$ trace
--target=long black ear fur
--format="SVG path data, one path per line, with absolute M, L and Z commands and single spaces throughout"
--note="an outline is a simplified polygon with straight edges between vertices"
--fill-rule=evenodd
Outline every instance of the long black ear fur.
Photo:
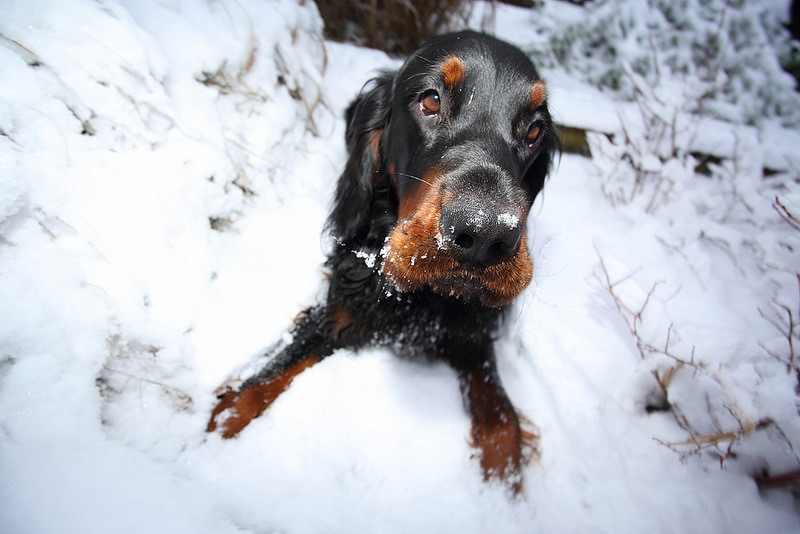
M 349 152 L 349 157 L 345 168 L 337 184 L 333 206 L 328 222 L 328 229 L 340 243 L 354 245 L 362 243 L 369 233 L 373 211 L 375 181 L 380 178 L 381 171 L 380 138 L 382 131 L 389 123 L 393 88 L 395 73 L 387 72 L 367 83 L 357 98 L 349 106 L 346 113 L 347 126 L 345 138 Z

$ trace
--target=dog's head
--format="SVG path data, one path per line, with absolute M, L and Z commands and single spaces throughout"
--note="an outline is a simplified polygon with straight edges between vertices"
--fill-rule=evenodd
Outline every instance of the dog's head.
M 387 280 L 402 292 L 429 286 L 441 293 L 480 300 L 486 306 L 509 304 L 530 282 L 533 269 L 526 242 L 526 223 L 530 206 L 543 185 L 559 143 L 547 107 L 547 91 L 530 60 L 518 49 L 494 38 L 470 31 L 436 37 L 414 53 L 396 73 L 387 73 L 377 79 L 348 109 L 347 140 L 351 155 L 338 187 L 330 224 L 333 233 L 345 246 L 382 246 L 382 271 Z

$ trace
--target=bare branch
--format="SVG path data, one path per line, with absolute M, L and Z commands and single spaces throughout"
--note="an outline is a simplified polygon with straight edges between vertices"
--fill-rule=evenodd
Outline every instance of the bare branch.
M 800 219 L 789 211 L 789 209 L 782 203 L 780 198 L 777 195 L 774 200 L 772 205 L 775 210 L 781 218 L 789 224 L 796 230 L 800 231 Z

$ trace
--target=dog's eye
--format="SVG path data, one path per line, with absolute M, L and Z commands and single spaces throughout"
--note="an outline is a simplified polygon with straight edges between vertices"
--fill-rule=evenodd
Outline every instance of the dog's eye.
M 526 134 L 525 140 L 527 145 L 532 148 L 536 143 L 538 139 L 541 132 L 541 126 L 537 123 L 533 123 L 529 128 Z
M 431 90 L 421 94 L 419 104 L 421 113 L 425 116 L 429 116 L 438 114 L 441 107 L 440 97 L 437 91 Z

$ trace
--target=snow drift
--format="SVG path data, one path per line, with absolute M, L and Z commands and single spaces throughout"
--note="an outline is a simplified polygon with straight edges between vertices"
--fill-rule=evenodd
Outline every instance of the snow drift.
M 799 230 L 792 226 L 798 213 L 796 127 L 776 118 L 742 126 L 749 112 L 697 115 L 679 78 L 648 79 L 649 71 L 621 69 L 630 90 L 624 94 L 589 87 L 590 76 L 543 60 L 556 115 L 562 122 L 605 132 L 591 137 L 593 159 L 565 155 L 530 217 L 536 280 L 518 304 L 509 332 L 499 345 L 500 372 L 512 401 L 541 428 L 543 458 L 527 468 L 525 495 L 511 500 L 502 487 L 484 484 L 467 440 L 468 426 L 455 377 L 447 367 L 411 364 L 380 350 L 337 354 L 296 380 L 289 392 L 235 441 L 203 433 L 216 386 L 284 334 L 296 313 L 317 299 L 325 241 L 319 237 L 333 185 L 344 159 L 342 110 L 371 75 L 398 62 L 380 53 L 323 41 L 321 21 L 312 2 L 241 0 L 237 2 L 4 1 L 0 32 L 0 374 L 0 530 L 7 532 L 718 532 L 791 532 L 800 529 L 793 496 L 783 488 L 759 490 L 755 480 L 797 470 L 800 433 L 796 406 Z M 528 50 L 548 48 L 556 31 L 594 14 L 553 1 L 540 11 L 496 6 L 494 31 Z M 628 2 L 626 13 L 635 20 L 650 20 L 655 14 Z M 737 100 L 726 92 L 717 108 L 730 111 Z M 475 20 L 486 20 L 483 4 L 476 4 Z

